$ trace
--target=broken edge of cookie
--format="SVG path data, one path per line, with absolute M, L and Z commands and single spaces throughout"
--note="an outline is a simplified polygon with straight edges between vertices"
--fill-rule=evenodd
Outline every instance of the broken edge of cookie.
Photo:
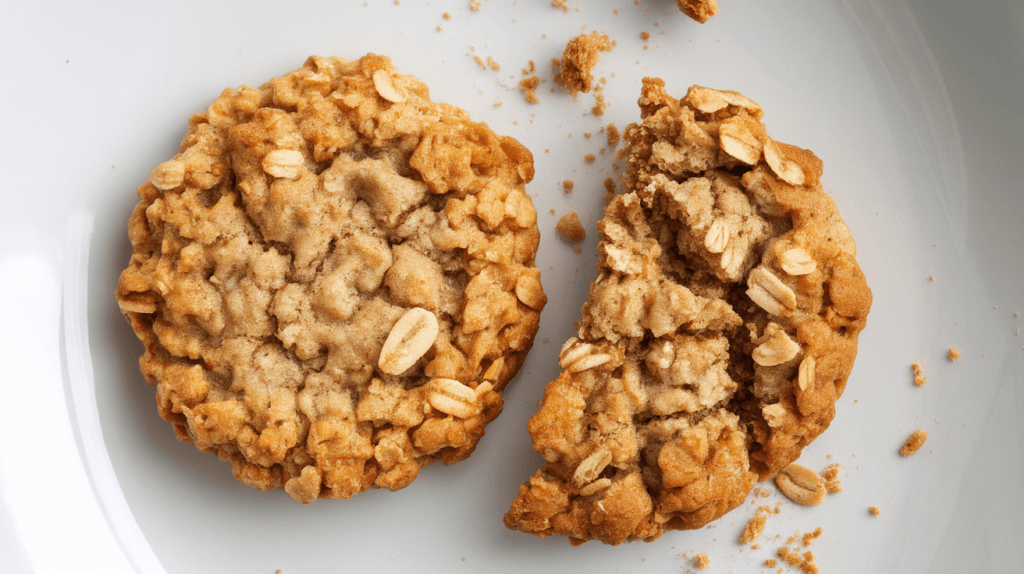
M 758 480 L 768 480 L 799 457 L 801 450 L 828 427 L 853 365 L 858 334 L 865 326 L 872 296 L 855 258 L 856 246 L 835 205 L 820 185 L 821 161 L 810 152 L 772 140 L 764 130 L 761 106 L 739 93 L 693 86 L 680 101 L 668 95 L 660 78 L 645 78 L 639 101 L 642 121 L 624 130 L 624 192 L 609 204 L 599 224 L 599 271 L 583 309 L 578 335 L 567 342 L 558 357 L 563 372 L 546 387 L 539 409 L 528 423 L 534 449 L 548 462 L 521 487 L 504 520 L 507 527 L 541 536 L 564 535 L 575 545 L 593 539 L 612 545 L 633 540 L 653 541 L 667 530 L 699 528 L 740 504 Z M 807 500 L 818 500 L 816 486 Z

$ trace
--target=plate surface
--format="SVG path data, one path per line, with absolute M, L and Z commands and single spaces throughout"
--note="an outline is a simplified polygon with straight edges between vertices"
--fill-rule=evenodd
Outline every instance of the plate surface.
M 4 370 L 0 391 L 0 571 L 7 572 L 309 572 L 369 570 L 391 572 L 683 572 L 693 568 L 690 556 L 705 551 L 715 572 L 757 572 L 793 532 L 824 528 L 812 549 L 823 572 L 953 573 L 1015 570 L 1024 559 L 1024 338 L 1016 335 L 1024 322 L 1024 195 L 1020 187 L 1024 125 L 1024 4 L 1010 0 L 965 6 L 953 0 L 845 0 L 749 2 L 721 0 L 721 13 L 702 26 L 679 14 L 670 0 L 573 1 L 565 13 L 544 0 L 484 1 L 474 12 L 467 1 L 399 2 L 210 3 L 185 0 L 173 3 L 19 3 L 0 22 L 4 123 L 0 147 L 4 204 L 0 217 L 0 353 Z M 136 365 L 141 349 L 113 301 L 114 285 L 130 254 L 125 222 L 151 169 L 176 151 L 190 114 L 203 110 L 226 86 L 255 85 L 299 67 L 310 53 L 356 58 L 369 51 L 390 55 L 400 72 L 414 74 L 430 86 L 432 99 L 457 105 L 533 150 L 537 175 L 530 187 L 543 236 L 538 259 L 549 300 L 532 355 L 505 395 L 507 404 L 471 458 L 450 468 L 432 464 L 409 488 L 301 507 L 281 491 L 262 493 L 234 481 L 228 465 L 174 439 Z M 619 175 L 600 127 L 636 121 L 640 78 L 659 75 L 677 96 L 693 84 L 740 91 L 763 105 L 771 136 L 812 150 L 825 161 L 824 182 L 858 241 L 858 257 L 876 297 L 858 360 L 832 427 L 804 452 L 801 462 L 814 468 L 841 463 L 844 490 L 814 509 L 783 502 L 756 551 L 735 542 L 757 503 L 748 502 L 707 529 L 668 533 L 655 543 L 571 548 L 563 537 L 541 539 L 504 529 L 501 518 L 522 482 L 542 464 L 524 428 L 547 381 L 557 376 L 557 348 L 570 335 L 595 270 L 596 222 L 602 214 L 603 179 Z M 606 32 L 618 43 L 596 68 L 609 107 L 602 118 L 591 114 L 592 94 L 575 101 L 553 84 L 549 65 L 572 36 L 592 29 Z M 589 231 L 579 255 L 555 234 L 556 215 L 575 208 Z M 538 105 L 527 104 L 516 85 L 532 59 L 542 80 Z M 897 452 L 905 437 L 920 427 L 931 433 L 923 451 L 905 460 Z M 910 363 L 925 363 L 928 385 L 913 386 Z M 496 61 L 501 70 L 481 69 L 473 56 Z M 952 345 L 964 353 L 954 364 L 945 357 Z M 564 179 L 575 180 L 572 195 L 560 189 Z

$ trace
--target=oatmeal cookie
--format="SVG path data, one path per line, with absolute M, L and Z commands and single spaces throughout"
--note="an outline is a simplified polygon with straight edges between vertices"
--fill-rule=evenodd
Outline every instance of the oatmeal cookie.
M 534 448 L 548 463 L 523 485 L 505 518 L 505 526 L 542 536 L 561 534 L 577 545 L 593 538 L 612 545 L 635 539 L 654 540 L 666 530 L 698 528 L 740 504 L 758 480 L 767 480 L 798 458 L 802 448 L 827 428 L 854 362 L 857 340 L 871 305 L 871 292 L 855 259 L 855 244 L 834 203 L 819 184 L 823 164 L 811 152 L 771 140 L 761 122 L 762 107 L 738 93 L 692 86 L 681 101 L 669 96 L 660 79 L 644 78 L 640 104 L 642 121 L 624 130 L 624 193 L 613 198 L 599 224 L 598 273 L 583 309 L 577 335 L 563 345 L 559 360 L 563 373 L 547 385 L 539 411 L 528 422 Z
M 319 498 L 348 498 L 373 486 L 396 490 L 413 482 L 420 468 L 441 458 L 447 465 L 468 457 L 502 406 L 502 390 L 518 371 L 532 345 L 546 299 L 534 261 L 539 238 L 534 207 L 524 188 L 534 175 L 532 154 L 514 139 L 498 135 L 457 107 L 430 101 L 427 87 L 412 76 L 396 74 L 389 58 L 370 54 L 356 61 L 311 56 L 302 68 L 260 86 L 225 90 L 204 113 L 193 115 L 178 154 L 154 169 L 128 222 L 133 254 L 115 289 L 119 306 L 146 349 L 139 362 L 147 382 L 155 386 L 159 415 L 172 424 L 177 438 L 230 462 L 235 478 L 258 489 L 284 488 L 297 502 L 308 503 Z

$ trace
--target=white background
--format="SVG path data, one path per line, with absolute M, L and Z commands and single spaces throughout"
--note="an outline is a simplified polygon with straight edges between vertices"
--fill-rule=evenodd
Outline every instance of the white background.
M 721 0 L 721 13 L 702 26 L 679 14 L 670 0 L 569 1 L 567 14 L 545 0 L 487 1 L 474 13 L 466 1 L 334 2 L 24 2 L 0 8 L 0 174 L 0 560 L 0 572 L 398 572 L 686 572 L 696 551 L 709 554 L 712 572 L 759 572 L 785 537 L 821 526 L 825 534 L 812 546 L 823 572 L 1015 572 L 1024 561 L 1024 391 L 1024 338 L 1015 335 L 1024 311 L 1024 199 L 1020 176 L 1024 162 L 1024 5 L 1014 0 L 968 3 L 951 0 Z M 549 298 L 535 348 L 518 378 L 507 388 L 505 408 L 470 459 L 451 467 L 432 465 L 409 488 L 299 506 L 281 491 L 262 493 L 234 481 L 226 464 L 174 439 L 136 365 L 141 350 L 111 296 L 130 253 L 125 223 L 149 170 L 175 153 L 190 114 L 201 111 L 226 87 L 258 84 L 299 67 L 310 53 L 356 58 L 368 52 L 390 55 L 400 72 L 415 74 L 430 86 L 433 99 L 457 105 L 533 150 L 538 174 L 529 189 L 538 210 L 542 239 L 538 261 Z M 876 297 L 859 357 L 831 429 L 806 450 L 800 462 L 817 469 L 840 462 L 844 490 L 812 510 L 783 502 L 781 514 L 770 517 L 760 550 L 744 549 L 735 541 L 755 506 L 746 504 L 705 530 L 668 533 L 655 543 L 571 548 L 563 537 L 541 539 L 505 529 L 500 520 L 521 484 L 543 461 L 531 449 L 525 425 L 546 382 L 557 375 L 557 349 L 571 333 L 591 279 L 604 178 L 619 175 L 597 129 L 611 121 L 621 129 L 638 118 L 636 100 L 643 75 L 661 76 L 678 97 L 693 83 L 740 91 L 763 105 L 771 136 L 815 151 L 826 162 L 824 180 L 858 241 L 859 259 Z M 590 115 L 591 94 L 574 101 L 552 85 L 549 64 L 570 37 L 590 29 L 608 32 L 618 45 L 597 66 L 609 106 L 603 119 Z M 553 233 L 557 216 L 574 207 L 589 230 L 580 255 Z M 539 105 L 527 104 L 515 86 L 531 58 L 543 79 Z M 903 460 L 897 449 L 917 427 L 931 434 L 921 453 Z M 926 363 L 928 385 L 914 387 L 909 364 Z M 482 71 L 469 54 L 494 57 L 502 71 Z M 951 345 L 964 351 L 955 365 L 944 358 Z M 564 178 L 576 181 L 571 196 L 560 190 Z

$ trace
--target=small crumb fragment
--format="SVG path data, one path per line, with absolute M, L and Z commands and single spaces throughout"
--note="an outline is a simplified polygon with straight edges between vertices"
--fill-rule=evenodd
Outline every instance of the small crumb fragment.
M 777 564 L 776 560 L 772 559 L 769 559 L 765 561 L 764 566 L 770 568 L 774 568 Z
M 573 38 L 567 43 L 560 64 L 560 76 L 570 94 L 576 99 L 579 92 L 587 93 L 591 90 L 593 79 L 591 71 L 598 62 L 602 52 L 611 50 L 612 44 L 607 34 L 602 34 L 594 30 L 589 34 L 580 35 Z
M 917 452 L 923 445 L 927 439 L 928 435 L 927 431 L 923 429 L 919 429 L 910 436 L 900 450 L 900 452 L 904 457 L 909 456 Z
M 443 16 L 445 20 L 449 20 L 453 17 L 452 16 L 450 12 L 445 12 L 443 15 Z
M 500 65 L 490 56 L 488 56 L 486 60 L 488 66 L 494 71 L 500 71 Z
M 578 214 L 573 210 L 571 210 L 561 217 L 556 225 L 556 230 L 563 239 L 573 243 L 577 243 L 585 238 L 586 232 L 579 219 Z
M 948 356 L 950 361 L 956 361 L 960 357 L 961 353 L 959 349 L 955 347 L 951 347 L 949 351 Z
M 613 122 L 607 125 L 607 142 L 610 147 L 615 147 L 619 142 L 621 138 L 621 135 L 618 129 Z
M 549 210 L 550 215 L 554 216 L 556 214 L 556 210 L 552 208 L 552 209 Z
M 700 23 L 705 23 L 712 17 L 718 13 L 717 0 L 675 0 L 679 10 L 692 19 Z M 639 6 L 639 1 L 635 3 Z
M 479 10 L 481 6 L 481 2 L 478 0 L 470 0 L 469 3 L 469 9 L 472 11 L 477 11 Z
M 564 190 L 566 193 L 570 193 L 573 191 L 574 187 L 574 182 L 571 180 L 567 179 L 562 182 L 562 183 Z
M 706 553 L 700 553 L 693 557 L 693 564 L 699 569 L 705 569 L 709 568 L 710 564 L 710 560 Z
M 922 366 L 919 362 L 914 362 L 912 366 L 914 377 L 914 382 L 916 386 L 921 387 L 926 384 L 926 379 L 924 375 L 924 370 Z
M 603 94 L 599 91 L 596 91 L 595 96 L 595 103 L 591 110 L 592 114 L 599 117 L 602 116 L 607 108 L 607 104 Z
M 569 9 L 567 5 L 568 0 L 552 0 L 552 7 L 557 8 L 561 8 L 564 13 L 568 13 Z
M 488 69 L 486 64 L 482 58 L 478 55 L 474 55 L 473 57 L 475 61 L 482 69 L 486 71 Z
M 596 156 L 593 154 L 587 154 L 583 157 L 587 163 L 592 163 L 596 160 Z
M 532 60 L 528 60 L 528 67 L 521 70 L 521 75 L 526 76 L 530 75 L 536 72 L 536 63 Z
M 750 543 L 757 539 L 763 532 L 765 528 L 767 518 L 771 513 L 770 507 L 766 506 L 762 506 L 757 509 L 755 516 L 748 521 L 740 538 L 740 543 L 745 545 Z
M 582 252 L 582 248 L 579 246 L 578 246 L 574 248 L 574 252 L 578 254 Z
M 522 92 L 527 101 L 533 104 L 539 104 L 539 99 L 536 94 L 536 90 L 541 80 L 536 76 L 530 76 L 520 81 L 519 85 Z
M 642 40 L 646 42 L 650 39 L 650 35 L 648 31 L 643 31 L 640 36 Z
M 834 463 L 827 466 L 821 474 L 822 477 L 825 482 L 825 488 L 828 493 L 835 493 L 842 492 L 841 481 L 839 477 L 839 472 L 842 468 L 842 466 L 836 463 Z
M 812 541 L 816 540 L 818 538 L 823 534 L 823 528 L 819 527 L 812 532 L 807 533 L 802 536 L 801 542 L 804 547 L 809 547 Z
M 868 510 L 871 514 L 875 516 L 878 516 L 881 512 L 878 506 L 874 505 L 871 505 Z

